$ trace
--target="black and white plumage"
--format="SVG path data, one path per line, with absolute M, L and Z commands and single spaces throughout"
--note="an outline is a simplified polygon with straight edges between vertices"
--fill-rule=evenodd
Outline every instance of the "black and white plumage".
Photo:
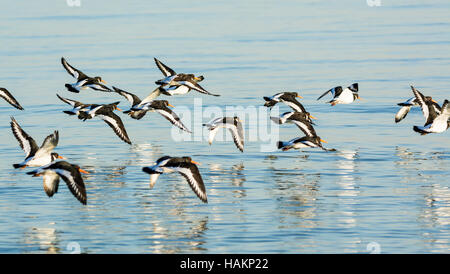
M 143 106 L 154 101 L 158 97 L 161 92 L 161 88 L 159 86 L 145 98 L 142 100 L 136 95 L 130 92 L 117 88 L 113 86 L 113 90 L 127 99 L 131 104 L 131 106 L 129 110 L 125 111 L 124 112 L 134 119 L 138 120 L 144 117 L 145 115 L 150 109 L 147 110 L 143 109 Z
M 320 96 L 317 100 L 319 100 L 324 96 L 329 93 L 331 93 L 333 97 L 332 101 L 327 102 L 329 103 L 333 106 L 337 104 L 349 104 L 351 103 L 357 99 L 361 99 L 358 93 L 359 87 L 358 83 L 353 83 L 353 84 L 344 89 L 340 86 L 335 87 L 327 91 Z
M 126 113 L 130 115 L 133 119 L 138 119 L 138 120 L 144 117 L 147 111 L 141 109 L 144 104 L 151 102 L 160 95 L 161 91 L 161 87 L 158 87 L 154 90 L 146 97 L 142 100 L 136 95 L 130 92 L 117 88 L 113 86 L 113 90 L 124 97 L 131 103 L 131 107 L 128 111 L 124 111 L 124 113 Z M 138 109 L 136 110 L 131 110 L 133 109 Z
M 77 165 L 71 164 L 65 161 L 55 161 L 27 173 L 28 174 L 34 177 L 43 176 L 43 180 L 44 190 L 49 197 L 52 197 L 56 192 L 57 194 L 60 178 L 61 178 L 65 181 L 68 187 L 71 192 L 83 205 L 87 205 L 87 197 L 85 185 L 82 177 L 80 173 L 89 173 L 82 169 Z
M 90 77 L 85 74 L 81 71 L 77 69 L 72 66 L 66 61 L 64 57 L 62 57 L 61 62 L 63 66 L 70 75 L 75 78 L 77 82 L 72 84 L 65 84 L 65 86 L 69 91 L 77 93 L 81 90 L 90 88 L 94 90 L 106 92 L 111 92 L 112 90 L 106 86 L 105 87 L 106 82 L 102 78 L 98 76 L 94 77 Z
M 201 81 L 205 78 L 202 76 L 197 77 L 193 74 L 185 74 L 181 73 L 177 74 L 174 70 L 165 65 L 161 62 L 158 59 L 154 58 L 156 64 L 163 74 L 166 77 L 155 82 L 156 84 L 161 86 L 162 92 L 167 95 L 173 95 L 186 94 L 192 89 L 204 94 L 215 96 L 221 96 L 219 95 L 210 93 L 197 83 Z
M 418 106 L 419 106 L 419 103 L 417 99 L 418 98 L 412 97 L 407 100 L 404 102 L 396 104 L 401 107 L 395 116 L 395 122 L 397 123 L 404 119 L 410 111 L 411 107 Z M 436 112 L 440 113 L 440 107 L 430 96 L 426 96 L 424 97 L 426 102 L 429 101 L 433 102 L 433 105 L 436 111 Z
M 264 96 L 263 99 L 267 102 L 265 102 L 264 106 L 271 108 L 278 103 L 281 102 L 287 105 L 297 112 L 302 112 L 306 113 L 306 111 L 304 107 L 301 103 L 296 100 L 296 98 L 304 98 L 301 96 L 296 92 L 281 92 L 269 97 Z
M 314 123 L 311 120 L 310 115 L 306 114 L 307 113 L 295 112 L 285 112 L 279 117 L 270 117 L 271 120 L 276 123 L 279 124 L 291 123 L 294 124 L 308 136 L 313 137 L 317 135 L 315 130 L 313 126 Z
M 132 111 L 139 112 L 145 111 L 145 112 L 149 111 L 158 113 L 168 120 L 168 121 L 182 130 L 187 131 L 185 132 L 191 133 L 191 132 L 181 121 L 181 120 L 178 115 L 169 108 L 169 106 L 171 107 L 175 107 L 166 100 L 153 100 L 137 107 L 133 107 L 128 111 L 123 112 L 126 113 L 131 113 Z
M 290 149 L 312 148 L 318 148 L 318 147 L 324 150 L 328 151 L 328 149 L 324 148 L 321 143 L 322 142 L 327 143 L 318 136 L 304 136 L 302 137 L 298 137 L 290 140 L 286 142 L 280 140 L 277 144 L 278 149 L 283 149 L 281 150 L 286 151 Z
M 24 110 L 24 109 L 19 103 L 13 96 L 6 88 L 0 88 L 0 97 L 2 98 L 11 105 L 16 108 L 20 110 Z
M 401 106 L 401 107 L 395 116 L 395 122 L 397 123 L 404 119 L 410 111 L 411 107 L 419 105 L 416 98 L 414 97 L 412 97 L 405 101 L 406 102 L 398 103 L 397 105 Z
M 113 111 L 116 110 L 122 111 L 117 106 L 119 102 L 114 103 L 101 105 L 93 104 L 87 107 L 80 111 L 78 118 L 84 121 L 88 119 L 93 119 L 91 118 L 97 117 L 101 119 L 107 123 L 113 130 L 120 139 L 129 144 L 131 143 L 124 125 L 120 117 L 116 115 Z
M 77 117 L 80 113 L 80 111 L 87 110 L 87 108 L 91 106 L 93 104 L 85 104 L 78 101 L 73 100 L 66 98 L 63 97 L 57 94 L 56 94 L 59 99 L 64 102 L 72 106 L 72 108 L 71 110 L 63 111 L 65 113 L 69 115 L 77 115 Z
M 449 101 L 445 100 L 440 108 L 439 112 L 435 110 L 435 106 L 432 101 L 429 100 L 427 101 L 424 95 L 417 90 L 412 86 L 410 86 L 422 110 L 424 116 L 426 120 L 424 126 L 414 126 L 413 130 L 424 135 L 431 133 L 441 133 L 447 130 L 450 126 L 449 117 L 450 119 L 450 108 Z
M 174 172 L 179 172 L 187 181 L 192 189 L 199 199 L 206 203 L 207 203 L 207 196 L 205 187 L 204 183 L 197 166 L 199 164 L 191 159 L 191 157 L 175 157 L 165 156 L 160 158 L 156 161 L 155 165 L 148 167 L 144 167 L 142 170 L 150 175 L 150 188 L 153 188 L 160 174 Z
M 14 169 L 15 168 L 36 167 L 45 165 L 57 159 L 65 159 L 58 154 L 59 153 L 52 152 L 57 145 L 59 140 L 59 134 L 57 130 L 52 134 L 47 136 L 40 147 L 38 147 L 34 139 L 23 130 L 15 119 L 11 116 L 11 121 L 10 123 L 13 134 L 19 143 L 20 146 L 26 155 L 25 160 L 21 163 L 17 164 L 13 164 Z
M 216 118 L 207 123 L 202 125 L 207 127 L 209 131 L 209 136 L 208 141 L 210 145 L 211 145 L 217 133 L 220 128 L 227 128 L 231 132 L 235 145 L 242 153 L 244 149 L 244 132 L 241 120 L 236 116 L 234 117 L 222 117 Z

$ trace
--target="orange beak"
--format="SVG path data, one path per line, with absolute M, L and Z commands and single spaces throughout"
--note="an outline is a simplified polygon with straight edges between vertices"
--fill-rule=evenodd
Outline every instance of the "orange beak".
M 57 158 L 60 159 L 65 159 L 65 158 L 59 155 L 58 156 Z
M 174 108 L 174 106 L 168 103 L 168 107 L 169 106 Z
M 317 119 L 317 118 L 309 114 L 309 117 L 312 119 Z
M 303 97 L 299 95 L 295 96 L 302 99 L 303 99 Z
M 356 97 L 360 100 L 363 100 L 358 94 L 358 97 Z
M 433 99 L 432 98 L 432 102 L 437 103 L 435 104 L 439 104 Z
M 116 108 L 115 109 L 119 111 L 123 111 L 121 109 L 116 106 Z
M 102 79 L 101 82 L 105 84 L 107 84 L 107 82 Z
M 322 139 L 319 140 L 324 143 L 328 143 L 328 142 Z
M 198 165 L 202 165 L 200 163 L 193 160 L 191 160 L 191 163 Z
M 79 171 L 82 173 L 86 174 L 90 174 L 90 173 L 80 168 L 79 167 Z

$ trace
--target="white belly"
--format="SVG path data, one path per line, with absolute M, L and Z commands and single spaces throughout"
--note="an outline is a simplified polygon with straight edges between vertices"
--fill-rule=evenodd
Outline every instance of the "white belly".
M 50 153 L 49 155 L 43 156 L 37 158 L 33 158 L 27 162 L 26 163 L 27 166 L 34 167 L 40 167 L 48 164 L 51 163 L 51 158 Z
M 173 89 L 168 90 L 166 91 L 172 95 L 182 95 L 188 93 L 190 89 L 187 87 L 182 85 L 180 86 L 179 86 Z
M 340 94 L 340 96 L 332 101 L 342 104 L 349 104 L 353 102 L 354 100 L 353 94 L 351 90 L 347 88 Z

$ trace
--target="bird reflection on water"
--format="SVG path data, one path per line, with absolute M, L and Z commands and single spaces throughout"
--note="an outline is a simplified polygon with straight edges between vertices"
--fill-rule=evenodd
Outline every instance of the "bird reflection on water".
M 224 183 L 230 183 L 233 187 L 232 189 L 233 197 L 237 198 L 241 198 L 246 197 L 246 193 L 245 189 L 243 185 L 246 180 L 244 172 L 244 167 L 243 163 L 236 164 L 230 167 L 225 167 L 221 164 L 215 163 L 210 165 L 210 170 L 212 174 L 209 176 L 209 180 L 215 184 L 223 186 Z M 216 190 L 212 189 L 211 192 L 215 195 L 222 195 Z M 228 196 L 225 193 L 224 196 Z
M 60 241 L 58 233 L 55 228 L 45 227 L 33 227 L 23 233 L 23 242 L 25 246 L 25 253 L 41 253 L 52 254 L 61 253 Z

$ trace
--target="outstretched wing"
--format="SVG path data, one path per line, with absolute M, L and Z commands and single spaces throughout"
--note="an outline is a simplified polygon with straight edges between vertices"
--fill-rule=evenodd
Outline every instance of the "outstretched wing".
M 67 104 L 72 105 L 70 106 L 74 107 L 78 106 L 83 104 L 82 103 L 77 101 L 65 98 L 57 94 L 56 94 L 59 99 Z
M 172 168 L 179 172 L 188 182 L 191 188 L 197 196 L 199 198 L 205 203 L 207 203 L 207 196 L 205 186 L 199 171 L 196 165 L 194 164 L 184 163 L 177 167 Z
M 114 87 L 112 87 L 115 92 L 121 95 L 127 99 L 132 105 L 133 106 L 140 103 L 141 102 L 140 98 L 136 96 L 136 95 L 118 88 L 117 88 L 113 86 Z
M 70 65 L 65 59 L 63 56 L 61 59 L 61 62 L 63 66 L 69 74 L 73 76 L 78 81 L 88 78 L 88 76 L 84 74 L 84 73 Z
M 317 100 L 319 100 L 326 95 L 331 92 L 332 92 L 332 89 L 331 89 L 327 91 L 317 98 Z
M 19 103 L 6 88 L 0 88 L 0 97 L 4 98 L 7 102 L 16 108 L 20 110 L 24 110 L 22 106 Z
M 32 156 L 37 152 L 39 148 L 33 138 L 30 136 L 24 131 L 13 117 L 11 117 L 11 127 L 12 131 L 20 146 L 26 154 L 26 158 Z
M 86 205 L 87 203 L 87 197 L 85 185 L 83 180 L 79 171 L 74 168 L 70 170 L 59 168 L 54 167 L 53 169 L 66 183 L 68 187 L 71 192 L 82 204 Z
M 399 110 L 395 116 L 395 122 L 397 123 L 404 119 L 407 115 L 409 112 L 411 107 L 409 106 L 402 106 Z
M 183 130 L 189 133 L 191 133 L 191 132 L 181 121 L 177 114 L 170 109 L 169 108 L 166 108 L 162 109 L 155 109 L 156 112 L 160 113 L 160 114 L 174 125 Z
M 412 86 L 411 87 L 411 88 L 416 98 L 418 103 L 422 110 L 424 116 L 426 120 L 428 120 L 430 112 L 429 110 L 429 106 L 426 104 L 424 95 L 417 90 Z
M 54 133 L 46 137 L 43 142 L 37 153 L 37 154 L 44 153 L 48 153 L 52 151 L 57 145 L 59 141 L 59 133 L 58 131 L 54 131 Z
M 236 125 L 228 123 L 227 124 L 226 122 L 225 127 L 229 129 L 232 135 L 233 139 L 234 142 L 237 148 L 242 152 L 243 152 L 244 148 L 244 135 L 243 128 L 241 123 L 237 123 Z
M 215 96 L 219 96 L 221 95 L 213 94 L 211 93 L 206 90 L 196 82 L 187 80 L 185 81 L 180 81 L 179 83 L 197 91 L 204 94 Z
M 129 144 L 131 144 L 131 142 L 128 136 L 122 121 L 119 116 L 118 116 L 112 112 L 111 112 L 107 114 L 98 114 L 97 116 L 103 120 L 113 129 L 117 136 L 125 142 Z
M 157 66 L 163 74 L 166 77 L 176 75 L 176 72 L 172 69 L 167 66 L 158 60 L 159 59 L 154 58 L 154 60 Z
M 220 128 L 221 127 L 216 127 L 212 129 L 210 129 L 209 134 L 208 141 L 210 145 L 211 145 L 214 140 L 215 136 L 216 136 L 218 131 Z
M 292 122 L 301 130 L 303 131 L 306 136 L 308 136 L 313 137 L 317 135 L 315 130 L 311 123 L 305 120 L 293 120 Z
M 147 103 L 152 101 L 158 97 L 161 93 L 161 87 L 157 87 L 156 89 L 152 91 L 149 95 L 142 100 L 141 104 Z
M 48 172 L 43 175 L 43 186 L 44 190 L 48 196 L 48 197 L 52 197 L 55 193 L 57 193 L 59 185 L 60 177 L 57 173 L 53 172 Z

